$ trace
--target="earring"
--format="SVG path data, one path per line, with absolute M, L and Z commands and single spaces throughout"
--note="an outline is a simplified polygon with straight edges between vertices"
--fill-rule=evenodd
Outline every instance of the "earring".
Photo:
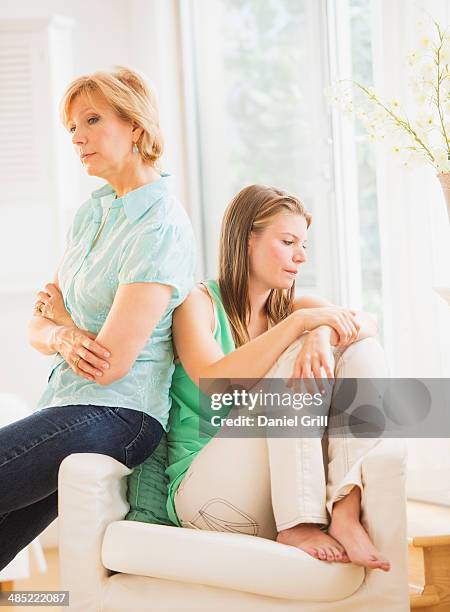
M 134 143 L 133 148 L 132 150 L 133 154 L 138 154 L 139 152 L 139 150 L 136 143 Z

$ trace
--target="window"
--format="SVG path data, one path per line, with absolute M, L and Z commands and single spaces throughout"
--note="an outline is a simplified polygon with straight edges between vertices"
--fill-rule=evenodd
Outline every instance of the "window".
M 70 163 L 70 144 L 58 119 L 58 100 L 70 72 L 71 32 L 72 25 L 70 20 L 62 17 L 2 20 L 0 24 L 0 131 L 0 179 L 2 187 L 0 195 L 0 260 L 6 261 L 14 260 L 14 265 L 2 266 L 0 273 L 0 291 L 9 294 L 34 291 L 35 287 L 53 277 L 55 265 L 65 236 L 64 225 L 67 210 L 74 207 L 75 192 L 73 175 L 74 161 Z
M 383 336 L 382 313 L 382 288 L 379 225 L 377 204 L 375 155 L 367 133 L 357 121 L 355 125 L 355 137 L 358 185 L 358 199 L 361 271 L 362 293 L 362 308 L 377 315 L 380 338 Z M 349 13 L 351 44 L 352 76 L 357 81 L 369 85 L 373 85 L 372 56 L 371 0 L 349 0 Z
M 335 78 L 351 78 L 370 84 L 374 79 L 373 53 L 386 52 L 378 65 L 385 65 L 400 53 L 392 47 L 387 54 L 385 42 L 397 41 L 396 22 L 403 18 L 395 5 L 375 4 L 378 12 L 375 22 L 384 24 L 384 35 L 374 29 L 374 3 L 369 0 L 191 0 L 183 4 L 181 26 L 187 72 L 187 87 L 191 86 L 188 121 L 196 126 L 188 161 L 195 166 L 199 186 L 194 198 L 199 201 L 204 254 L 204 276 L 216 276 L 219 232 L 223 212 L 234 194 L 248 183 L 272 184 L 292 192 L 301 198 L 314 217 L 309 237 L 309 260 L 299 274 L 298 285 L 301 293 L 316 293 L 342 305 L 361 308 L 377 314 L 381 341 L 385 338 L 390 361 L 396 376 L 409 376 L 436 370 L 424 368 L 420 355 L 430 356 L 437 342 L 436 328 L 423 331 L 420 292 L 416 279 L 426 279 L 426 273 L 415 273 L 425 261 L 414 263 L 414 285 L 408 275 L 411 264 L 405 253 L 420 241 L 403 187 L 401 176 L 394 187 L 391 174 L 380 183 L 378 157 L 360 125 L 329 109 L 323 91 Z M 448 483 L 449 463 L 449 440 L 410 441 L 409 493 L 416 498 L 449 504 Z M 386 273 L 388 259 L 395 257 L 397 268 Z M 383 228 L 385 252 L 381 250 L 380 223 Z M 388 211 L 394 192 L 397 197 L 393 209 Z M 417 337 L 410 339 L 410 329 L 417 329 Z M 430 456 L 439 468 L 431 471 Z M 403 243 L 399 249 L 399 226 Z
M 325 21 L 322 3 L 315 0 L 270 0 L 263 3 L 258 0 L 190 0 L 188 14 L 182 24 L 184 36 L 191 41 L 198 123 L 199 148 L 191 154 L 197 155 L 201 194 L 205 249 L 205 271 L 208 276 L 215 276 L 220 225 L 224 210 L 235 193 L 248 184 L 259 183 L 273 185 L 294 193 L 303 201 L 314 217 L 309 239 L 309 260 L 302 270 L 299 280 L 303 292 L 314 290 L 335 300 L 338 285 L 332 255 L 334 238 L 331 234 L 329 204 L 332 192 L 331 175 L 331 128 L 323 90 L 327 82 L 326 51 L 322 44 Z

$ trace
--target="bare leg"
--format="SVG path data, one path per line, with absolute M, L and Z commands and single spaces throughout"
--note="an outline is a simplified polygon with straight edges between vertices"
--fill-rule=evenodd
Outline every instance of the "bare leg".
M 334 503 L 333 507 L 330 526 L 327 532 L 344 546 L 346 552 L 351 562 L 372 569 L 381 569 L 386 572 L 390 570 L 390 562 L 376 549 L 360 521 L 361 503 L 361 492 L 359 486 L 354 486 L 348 495 Z

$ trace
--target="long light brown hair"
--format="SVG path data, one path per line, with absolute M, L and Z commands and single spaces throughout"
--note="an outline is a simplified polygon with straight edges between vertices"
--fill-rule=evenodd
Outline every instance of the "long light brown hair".
M 250 340 L 247 326 L 251 312 L 248 290 L 249 266 L 248 245 L 251 232 L 260 233 L 269 225 L 272 218 L 280 212 L 289 212 L 303 216 L 309 228 L 312 218 L 298 198 L 274 187 L 259 185 L 250 185 L 239 192 L 227 207 L 222 221 L 219 252 L 219 270 L 218 283 L 226 313 L 230 323 L 236 347 L 243 345 Z M 264 307 L 269 321 L 273 326 L 292 313 L 295 294 L 295 280 L 290 289 L 272 289 Z

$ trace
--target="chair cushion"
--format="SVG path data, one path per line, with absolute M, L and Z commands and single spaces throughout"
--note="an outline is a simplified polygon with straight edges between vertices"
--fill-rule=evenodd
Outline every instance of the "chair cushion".
M 105 567 L 116 572 L 213 586 L 280 598 L 307 601 L 325 602 L 338 600 L 349 596 L 357 590 L 363 582 L 365 574 L 364 569 L 353 564 L 327 563 L 313 558 L 301 550 L 269 540 L 253 536 L 220 532 L 194 530 L 185 528 L 145 524 L 137 522 L 117 521 L 109 524 L 106 530 L 102 547 L 102 561 Z
M 165 525 L 173 525 L 168 516 L 166 508 L 168 480 L 165 470 L 167 466 L 167 438 L 165 432 L 159 444 L 151 456 L 145 461 L 134 469 L 127 480 L 127 497 L 130 509 L 125 518 L 126 520 Z

